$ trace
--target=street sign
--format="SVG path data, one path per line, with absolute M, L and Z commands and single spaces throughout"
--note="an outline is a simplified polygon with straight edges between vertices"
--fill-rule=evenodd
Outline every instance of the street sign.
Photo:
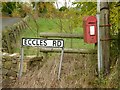
M 61 39 L 49 39 L 35 38 L 22 38 L 22 46 L 29 46 L 42 47 L 48 47 L 59 48 L 63 48 L 64 46 L 64 41 Z
M 64 51 L 64 40 L 60 39 L 50 39 L 36 38 L 22 38 L 21 53 L 20 63 L 19 78 L 20 79 L 22 75 L 23 67 L 23 63 L 24 51 L 23 47 L 26 46 L 39 47 L 43 47 L 44 48 L 45 47 L 52 48 L 50 47 L 55 48 L 61 48 L 61 55 L 60 60 L 59 64 L 60 62 L 59 66 L 58 77 L 58 81 L 60 79 L 60 75 L 61 71 L 62 63 Z

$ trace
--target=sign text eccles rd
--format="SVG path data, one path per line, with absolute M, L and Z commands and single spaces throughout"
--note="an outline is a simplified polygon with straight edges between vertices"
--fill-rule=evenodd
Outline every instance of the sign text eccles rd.
M 22 45 L 25 46 L 35 46 L 44 47 L 48 47 L 61 48 L 65 45 L 64 44 L 63 40 L 59 39 L 58 40 L 48 39 L 32 38 L 23 38 L 22 41 Z

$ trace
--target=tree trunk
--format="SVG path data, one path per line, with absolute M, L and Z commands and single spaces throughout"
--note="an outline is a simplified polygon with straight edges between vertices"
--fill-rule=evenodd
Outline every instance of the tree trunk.
M 110 54 L 110 42 L 109 41 L 110 35 L 109 20 L 109 9 L 108 2 L 101 2 L 100 7 L 101 5 L 100 12 L 100 25 L 102 25 L 102 27 L 100 27 L 101 36 L 100 37 L 102 48 L 102 55 L 103 67 L 103 71 L 104 75 L 107 75 L 109 73 L 110 69 L 110 64 L 109 60 Z

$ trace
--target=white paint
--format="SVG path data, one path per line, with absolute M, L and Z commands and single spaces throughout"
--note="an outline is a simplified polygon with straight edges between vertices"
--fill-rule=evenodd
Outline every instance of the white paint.
M 16 53 L 9 55 L 11 57 L 19 55 L 17 54 L 19 53 Z
M 8 53 L 2 53 L 3 57 L 5 55 L 8 55 Z
M 95 27 L 94 26 L 90 26 L 90 35 L 95 35 Z

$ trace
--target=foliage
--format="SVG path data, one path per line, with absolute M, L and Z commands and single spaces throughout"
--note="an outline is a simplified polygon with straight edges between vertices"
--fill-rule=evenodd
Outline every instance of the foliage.
M 59 9 L 59 11 L 65 11 L 63 12 L 57 12 L 57 16 L 56 17 L 58 18 L 66 19 L 66 23 L 68 23 L 69 24 L 67 29 L 64 31 L 69 32 L 69 31 L 72 32 L 74 31 L 74 28 L 81 27 L 82 27 L 82 24 L 83 16 L 91 15 L 95 15 L 96 13 L 96 3 L 94 2 L 75 2 L 72 4 L 76 5 L 74 4 L 78 5 L 74 8 L 67 8 L 64 6 Z M 60 19 L 60 22 L 58 23 L 62 23 L 62 20 Z
M 32 8 L 29 3 L 21 3 L 22 5 L 21 10 L 23 13 L 30 14 L 32 13 Z
M 2 12 L 7 12 L 5 13 L 11 14 L 13 9 L 15 8 L 15 3 L 6 2 L 8 3 L 6 3 L 2 2 Z
M 5 13 L 10 14 L 8 15 L 12 14 L 12 13 L 15 9 L 19 10 L 21 8 L 21 4 L 20 4 L 17 2 L 2 2 L 2 12 Z
M 114 35 L 118 33 L 118 16 L 119 12 L 118 11 L 120 8 L 120 6 L 117 6 L 118 2 L 112 2 L 109 4 L 110 8 L 110 24 L 112 25 L 111 28 L 111 35 Z
M 32 2 L 33 8 L 39 12 L 40 13 L 47 13 L 53 11 L 55 8 L 53 4 L 53 2 Z M 35 7 L 35 5 L 36 5 L 36 6 Z
M 117 39 L 119 35 L 118 36 L 119 32 L 119 24 L 118 26 L 119 22 L 119 14 L 120 6 L 118 2 L 111 2 L 110 4 L 109 2 L 110 12 L 110 19 L 109 20 L 111 25 L 110 32 L 111 38 L 113 38 Z M 119 57 L 119 40 L 118 42 L 119 38 L 118 40 L 112 40 L 111 43 L 110 49 L 111 53 L 110 51 L 111 56 L 110 57 L 111 63 L 111 67 L 113 67 L 114 66 L 116 62 L 118 57 Z
M 15 16 L 20 17 L 20 12 L 16 9 L 13 10 L 11 15 L 14 17 L 17 17 Z
M 59 9 L 59 11 L 63 11 L 67 10 L 67 7 L 63 6 Z
M 110 24 L 112 25 L 111 28 L 111 34 L 115 34 L 118 33 L 118 13 L 119 15 L 118 9 L 120 9 L 120 4 L 119 6 L 120 3 L 118 2 L 111 2 L 110 4 L 109 2 L 110 12 Z M 77 5 L 76 8 L 76 9 L 80 10 L 80 11 L 82 15 L 82 16 L 89 15 L 95 15 L 96 13 L 96 6 L 97 6 L 95 2 L 74 2 L 76 3 L 72 3 Z
M 75 29 L 73 28 L 82 27 L 82 24 L 83 16 L 91 15 L 95 15 L 96 13 L 96 3 L 88 2 L 83 2 L 85 3 L 81 2 L 75 2 L 72 4 L 74 4 L 78 5 L 74 8 L 70 7 L 72 8 L 67 8 L 64 6 L 59 9 L 60 12 L 58 12 L 57 11 L 57 16 L 56 17 L 60 19 L 59 25 L 62 30 L 60 31 L 63 31 L 63 28 L 65 32 L 68 32 L 73 33 Z M 62 19 L 63 19 L 67 20 L 64 22 L 68 23 L 67 28 L 64 28 L 62 24 L 63 24 Z M 63 12 L 60 11 L 65 11 Z
M 96 6 L 97 6 L 96 2 L 74 2 L 73 4 L 77 5 L 76 8 L 77 10 L 81 10 L 80 11 L 83 16 L 86 15 L 96 15 Z
M 38 5 L 38 11 L 41 13 L 46 13 L 47 11 L 46 4 L 44 2 L 40 2 L 36 5 Z
M 18 2 L 2 2 L 2 12 L 5 14 L 12 16 L 18 16 L 21 17 L 19 16 L 24 17 L 27 15 L 25 14 L 31 13 L 32 8 L 31 8 L 30 4 L 26 3 Z

